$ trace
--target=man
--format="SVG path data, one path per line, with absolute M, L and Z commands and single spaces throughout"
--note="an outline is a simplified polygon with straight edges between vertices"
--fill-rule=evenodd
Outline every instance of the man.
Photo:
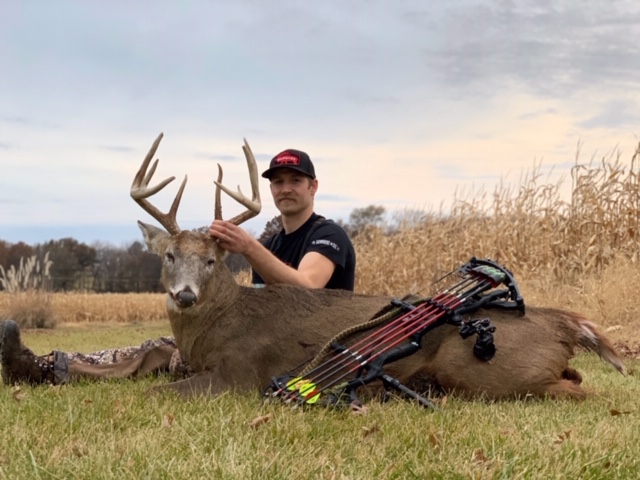
M 325 221 L 314 213 L 314 199 L 318 186 L 313 164 L 306 153 L 291 149 L 280 153 L 271 160 L 270 168 L 261 175 L 270 180 L 270 190 L 276 206 L 282 216 L 283 230 L 262 244 L 239 227 L 224 221 L 216 220 L 212 224 L 208 232 L 218 239 L 220 246 L 232 253 L 240 253 L 248 260 L 253 270 L 253 284 L 283 283 L 311 288 L 328 288 L 353 290 L 355 275 L 355 253 L 346 232 L 332 221 Z
M 325 288 L 353 290 L 355 275 L 355 250 L 345 231 L 338 225 L 314 213 L 314 198 L 319 186 L 313 163 L 305 152 L 289 148 L 275 156 L 262 176 L 270 180 L 270 188 L 276 207 L 281 212 L 283 227 L 282 231 L 261 243 L 241 228 L 226 221 L 214 220 L 207 232 L 218 241 L 221 247 L 232 253 L 240 253 L 247 259 L 253 269 L 253 282 L 255 286 L 280 283 L 302 286 L 308 288 Z M 141 376 L 150 373 L 169 370 L 179 374 L 188 374 L 188 366 L 181 362 L 174 340 L 169 337 L 148 341 L 139 347 L 107 350 L 88 355 L 55 351 L 46 356 L 37 356 L 21 342 L 18 325 L 9 319 L 0 325 L 0 361 L 2 365 L 2 377 L 5 384 L 22 382 L 59 384 L 82 378 L 120 378 Z

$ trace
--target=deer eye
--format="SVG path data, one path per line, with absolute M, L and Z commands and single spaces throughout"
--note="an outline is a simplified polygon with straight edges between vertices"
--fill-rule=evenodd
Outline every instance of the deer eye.
M 173 263 L 175 259 L 172 253 L 167 252 L 165 255 L 165 260 L 170 263 Z

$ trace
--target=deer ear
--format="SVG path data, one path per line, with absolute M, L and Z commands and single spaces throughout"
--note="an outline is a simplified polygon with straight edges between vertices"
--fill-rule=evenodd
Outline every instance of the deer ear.
M 164 248 L 166 247 L 167 241 L 171 236 L 168 232 L 154 226 L 138 221 L 138 225 L 142 232 L 145 243 L 150 251 L 158 255 L 164 255 Z
M 223 262 L 226 257 L 227 257 L 228 253 L 229 252 L 225 250 L 218 245 L 216 243 L 214 251 L 215 257 L 217 262 Z

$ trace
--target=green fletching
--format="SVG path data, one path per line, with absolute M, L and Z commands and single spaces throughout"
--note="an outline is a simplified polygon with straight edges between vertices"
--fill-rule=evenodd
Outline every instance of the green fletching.
M 495 284 L 500 284 L 504 283 L 507 278 L 506 274 L 497 268 L 485 265 L 482 265 L 472 269 L 477 273 L 485 276 L 492 280 Z

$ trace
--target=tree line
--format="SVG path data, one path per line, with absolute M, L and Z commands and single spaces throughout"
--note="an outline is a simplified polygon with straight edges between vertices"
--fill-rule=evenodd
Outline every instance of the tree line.
M 70 237 L 32 245 L 23 242 L 11 243 L 0 239 L 0 265 L 9 270 L 12 265 L 17 269 L 21 260 L 34 256 L 42 260 L 47 252 L 51 265 L 45 287 L 52 291 L 90 291 L 103 293 L 146 292 L 162 292 L 163 288 L 160 281 L 161 269 L 161 260 L 157 255 L 150 253 L 142 242 L 136 241 L 122 247 L 97 242 L 89 245 Z M 371 205 L 352 211 L 347 222 L 338 221 L 353 238 L 369 226 L 382 226 L 385 222 L 385 207 Z M 226 257 L 225 262 L 234 273 L 250 267 L 242 255 L 232 254 Z M 267 222 L 262 233 L 258 238 L 262 240 L 282 230 L 281 218 L 277 216 Z

